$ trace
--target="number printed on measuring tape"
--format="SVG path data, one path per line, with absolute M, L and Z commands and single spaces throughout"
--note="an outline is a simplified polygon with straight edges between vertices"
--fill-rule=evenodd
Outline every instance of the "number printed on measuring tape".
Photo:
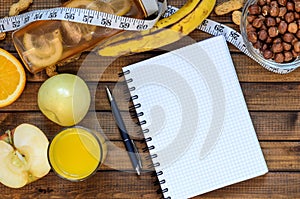
M 7 32 L 16 30 L 30 23 L 35 21 L 46 20 L 62 20 L 92 25 L 105 27 L 124 30 L 139 31 L 148 29 L 152 28 L 162 15 L 167 8 L 167 4 L 166 0 L 162 1 L 164 2 L 158 4 L 159 9 L 156 18 L 151 20 L 138 19 L 127 17 L 119 16 L 115 15 L 92 10 L 77 8 L 61 7 L 41 10 L 37 10 L 21 14 L 16 16 L 8 17 L 0 19 L 0 32 Z

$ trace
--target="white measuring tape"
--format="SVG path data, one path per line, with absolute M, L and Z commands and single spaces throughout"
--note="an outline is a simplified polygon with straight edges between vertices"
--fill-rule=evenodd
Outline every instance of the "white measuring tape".
M 157 17 L 155 19 L 151 20 L 138 19 L 134 18 L 119 16 L 112 14 L 101 12 L 94 10 L 75 8 L 65 7 L 61 7 L 41 10 L 37 10 L 29 12 L 19 15 L 0 19 L 0 32 L 7 32 L 16 30 L 25 26 L 35 21 L 48 20 L 62 20 L 92 25 L 96 26 L 100 26 L 109 28 L 125 30 L 138 31 L 146 30 L 152 28 L 167 8 L 167 4 L 166 0 L 163 1 L 165 2 L 157 4 L 159 8 Z
M 110 28 L 116 29 L 136 31 L 140 31 L 149 29 L 153 27 L 160 17 L 167 17 L 173 14 L 179 9 L 172 6 L 167 6 L 166 0 L 164 2 L 159 4 L 159 11 L 157 17 L 152 20 L 137 19 L 128 17 L 118 16 L 93 10 L 75 8 L 63 7 L 32 11 L 19 15 L 0 19 L 0 32 L 7 32 L 19 29 L 34 21 L 49 20 L 62 20 Z M 240 33 L 227 26 L 206 18 L 198 28 L 198 29 L 215 36 L 223 35 L 225 39 L 236 47 L 242 52 L 254 60 L 266 69 L 276 73 L 285 74 L 294 70 L 296 68 L 290 69 L 276 68 L 268 66 L 251 55 L 247 49 L 242 37 Z

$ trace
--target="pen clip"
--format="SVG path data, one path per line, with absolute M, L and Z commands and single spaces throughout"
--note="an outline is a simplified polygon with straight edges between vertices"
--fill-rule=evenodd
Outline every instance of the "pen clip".
M 131 142 L 132 142 L 136 157 L 137 157 L 138 163 L 140 168 L 142 168 L 142 163 L 140 155 L 138 152 L 137 148 L 134 142 L 133 141 L 132 139 Z

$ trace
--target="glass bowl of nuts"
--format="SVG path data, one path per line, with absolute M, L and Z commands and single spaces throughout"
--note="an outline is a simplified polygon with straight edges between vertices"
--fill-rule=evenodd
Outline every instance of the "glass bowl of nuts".
M 242 36 L 248 51 L 254 58 L 265 65 L 273 70 L 292 70 L 300 66 L 300 58 L 299 60 L 300 52 L 300 0 L 247 0 L 243 9 L 242 18 L 240 28 Z

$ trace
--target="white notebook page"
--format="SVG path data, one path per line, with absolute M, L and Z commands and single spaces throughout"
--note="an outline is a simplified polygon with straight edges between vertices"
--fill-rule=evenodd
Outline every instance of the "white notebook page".
M 152 162 L 160 165 L 154 168 L 164 173 L 157 178 L 162 182 L 161 189 L 165 191 L 164 196 L 177 199 L 192 197 L 201 194 L 235 183 L 264 174 L 268 171 L 256 134 L 251 121 L 226 42 L 222 36 L 217 36 L 200 42 L 132 65 L 123 68 L 123 72 L 130 71 L 125 77 L 127 80 L 132 79 L 133 81 L 128 83 L 129 88 L 136 87 L 130 92 L 131 96 L 138 95 L 138 99 L 134 100 L 134 104 L 140 104 L 141 108 L 137 108 L 137 112 L 144 112 L 143 116 L 139 117 L 139 121 L 146 121 L 146 124 L 142 125 L 143 130 L 150 130 L 145 134 L 145 138 L 152 137 L 151 141 L 147 142 L 148 147 L 152 148 L 149 153 L 156 156 Z

